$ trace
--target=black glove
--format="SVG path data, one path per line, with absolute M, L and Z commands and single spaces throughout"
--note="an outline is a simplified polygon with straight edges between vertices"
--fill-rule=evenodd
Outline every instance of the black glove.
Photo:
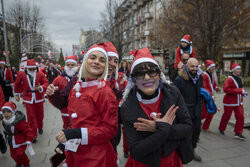
M 81 135 L 81 129 L 79 128 L 75 128 L 77 129 L 64 129 L 63 131 L 65 135 L 67 140 L 79 138 L 83 137 Z
M 64 144 L 60 143 L 55 147 L 58 148 L 63 152 L 64 152 L 65 146 Z M 56 150 L 55 148 L 55 151 L 57 154 Z

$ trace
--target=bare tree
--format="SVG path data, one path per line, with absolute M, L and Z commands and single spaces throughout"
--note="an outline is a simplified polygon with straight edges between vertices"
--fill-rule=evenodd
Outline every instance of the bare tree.
M 101 12 L 101 18 L 102 18 L 100 22 L 100 26 L 102 33 L 103 31 L 104 36 L 107 40 L 112 41 L 112 27 L 114 23 L 115 12 L 118 6 L 118 1 L 116 0 L 106 0 L 105 8 L 103 12 Z
M 32 8 L 29 2 L 30 1 L 17 0 L 13 2 L 13 3 L 7 12 L 7 18 L 9 22 L 15 25 L 16 25 L 17 28 L 21 28 L 26 30 L 28 32 L 37 32 L 42 31 L 42 30 L 44 27 L 44 19 L 41 15 L 39 7 L 33 5 Z
M 122 1 L 123 0 L 106 0 L 105 8 L 103 12 L 101 12 L 101 16 L 100 27 L 102 34 L 103 32 L 103 37 L 114 44 L 117 50 L 119 55 L 121 55 L 122 46 L 121 44 L 120 33 L 121 33 L 118 29 L 118 27 L 115 27 L 114 22 L 115 24 L 115 16 L 117 8 L 119 7 Z
M 157 30 L 158 36 L 151 38 L 157 43 L 161 43 L 165 47 L 176 47 L 179 43 L 181 37 L 185 34 L 191 34 L 192 39 L 194 47 L 198 53 L 198 57 L 202 59 L 202 60 L 211 59 L 215 60 L 220 67 L 222 60 L 222 51 L 223 47 L 228 46 L 232 46 L 245 36 L 249 28 L 249 5 L 246 4 L 246 0 L 172 0 L 167 3 L 163 3 L 163 8 L 164 10 L 160 18 L 159 23 Z M 158 38 L 159 35 L 162 38 Z
M 14 35 L 15 40 L 12 40 L 11 46 L 10 48 L 11 56 L 10 58 L 11 64 L 19 64 L 18 60 L 20 60 L 21 56 L 21 38 L 25 35 L 29 33 L 38 33 L 42 35 L 44 34 L 45 27 L 44 24 L 44 19 L 41 14 L 38 6 L 34 5 L 31 6 L 30 1 L 20 0 L 15 0 L 12 4 L 10 8 L 6 10 L 8 11 L 6 13 L 8 23 L 9 23 L 15 27 L 11 26 L 9 28 Z

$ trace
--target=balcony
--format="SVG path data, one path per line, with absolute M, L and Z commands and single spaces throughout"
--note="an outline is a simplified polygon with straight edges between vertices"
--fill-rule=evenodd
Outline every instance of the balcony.
M 131 6 L 131 2 L 132 1 L 128 0 L 125 2 L 127 8 L 130 8 Z
M 144 32 L 144 36 L 149 36 L 150 32 L 149 30 L 145 30 Z
M 141 23 L 145 22 L 146 21 L 144 16 L 142 16 L 141 19 Z
M 137 0 L 137 3 L 138 7 L 143 6 L 143 0 Z
M 144 14 L 145 18 L 145 19 L 149 19 L 153 18 L 152 14 L 149 12 L 147 12 Z

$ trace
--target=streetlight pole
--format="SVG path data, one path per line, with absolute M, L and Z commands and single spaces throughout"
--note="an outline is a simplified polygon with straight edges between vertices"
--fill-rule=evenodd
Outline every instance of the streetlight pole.
M 4 7 L 3 0 L 1 0 L 2 12 L 2 16 L 3 20 L 2 18 L 3 23 L 4 35 L 5 50 L 6 52 L 6 59 L 8 66 L 10 64 L 8 52 L 7 36 L 6 29 L 5 16 L 4 11 Z

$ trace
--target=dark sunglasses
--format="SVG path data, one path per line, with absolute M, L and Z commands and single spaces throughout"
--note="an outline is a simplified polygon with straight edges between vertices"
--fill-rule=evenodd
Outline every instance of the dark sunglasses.
M 160 69 L 156 68 L 152 68 L 154 69 L 145 70 L 137 71 L 134 73 L 134 75 L 136 78 L 137 79 L 144 79 L 145 78 L 145 74 L 146 74 L 151 77 L 155 77 L 156 76 L 160 73 Z

